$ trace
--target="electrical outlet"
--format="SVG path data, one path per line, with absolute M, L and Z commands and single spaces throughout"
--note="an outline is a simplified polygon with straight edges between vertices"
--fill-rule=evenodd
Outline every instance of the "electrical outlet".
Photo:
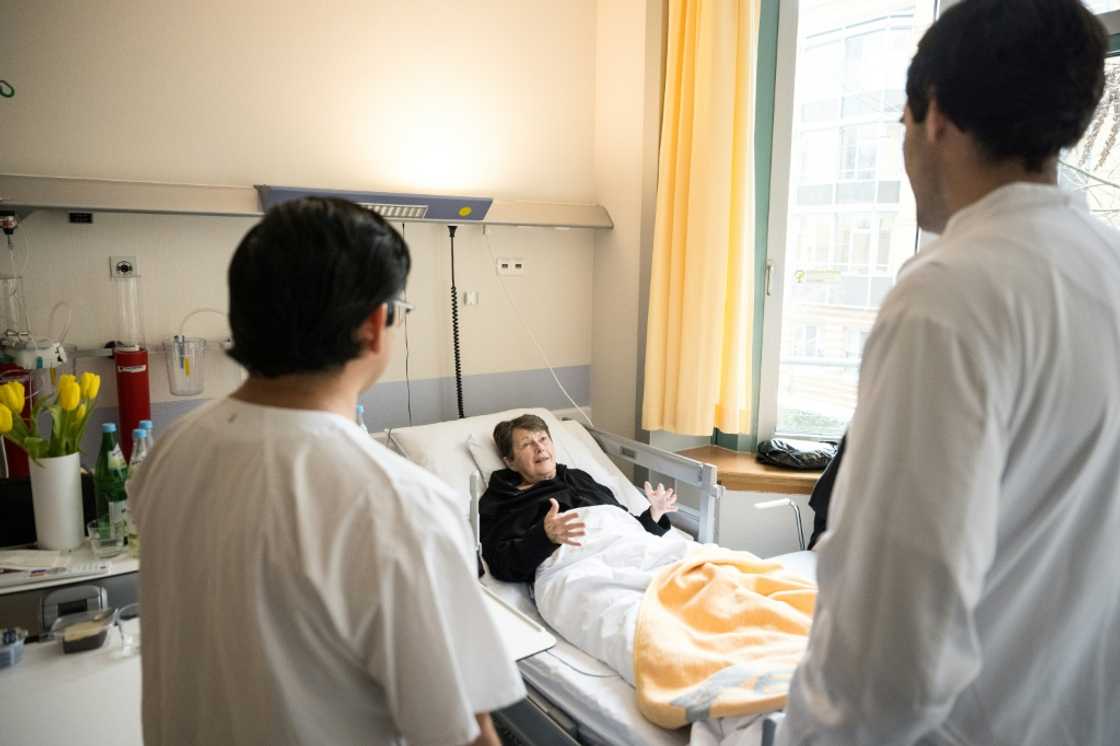
M 110 262 L 111 278 L 116 279 L 130 278 L 139 276 L 139 270 L 136 256 L 110 256 Z
M 498 275 L 524 275 L 526 272 L 526 264 L 524 258 L 498 258 L 496 263 Z

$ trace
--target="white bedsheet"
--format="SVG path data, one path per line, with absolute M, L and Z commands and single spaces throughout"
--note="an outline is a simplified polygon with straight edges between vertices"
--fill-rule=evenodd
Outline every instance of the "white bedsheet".
M 638 611 L 646 589 L 658 569 L 681 560 L 695 543 L 674 532 L 659 537 L 647 532 L 633 516 L 615 506 L 601 505 L 577 510 L 587 529 L 579 547 L 562 545 L 538 568 L 534 587 L 537 605 L 542 617 L 565 638 L 594 657 L 606 663 L 630 685 L 634 684 L 633 643 Z
M 577 648 L 557 633 L 558 642 L 552 649 L 522 660 L 518 665 L 526 681 L 580 724 L 581 732 L 590 742 L 607 746 L 684 746 L 689 743 L 689 730 L 670 731 L 659 728 L 645 719 L 637 709 L 634 689 L 606 665 Z M 488 575 L 482 581 L 504 601 L 536 621 L 547 626 L 529 595 L 528 585 L 499 582 Z

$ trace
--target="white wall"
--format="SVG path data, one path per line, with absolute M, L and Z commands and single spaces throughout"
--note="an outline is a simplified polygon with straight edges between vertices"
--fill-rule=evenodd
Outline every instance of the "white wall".
M 0 99 L 0 172 L 245 185 L 254 183 L 466 193 L 513 199 L 594 202 L 595 12 L 594 0 L 475 0 L 471 2 L 336 0 L 312 6 L 295 0 L 188 3 L 102 0 L 96 3 L 55 1 L 4 4 L 0 30 L 4 77 L 17 87 L 14 99 Z M 225 270 L 234 248 L 253 220 L 233 218 L 97 214 L 93 225 L 69 225 L 65 214 L 40 211 L 29 217 L 16 236 L 20 251 L 29 250 L 25 275 L 33 330 L 44 334 L 50 308 L 58 299 L 72 302 L 76 315 L 69 339 L 84 347 L 100 346 L 114 336 L 114 295 L 108 272 L 109 255 L 136 255 L 140 262 L 149 343 L 171 336 L 188 310 L 201 306 L 226 307 Z M 584 230 L 490 228 L 489 239 L 494 255 L 524 257 L 529 272 L 506 282 L 554 366 L 590 365 L 594 234 Z M 545 365 L 520 329 L 503 296 L 480 227 L 461 228 L 456 241 L 458 288 L 479 291 L 481 303 L 461 309 L 465 374 L 539 369 Z M 410 224 L 405 231 L 415 259 L 408 292 L 417 309 L 409 321 L 412 378 L 444 377 L 452 373 L 447 235 L 444 227 Z M 218 354 L 211 355 L 206 396 L 223 395 L 240 379 L 234 366 Z M 186 331 L 213 339 L 229 333 L 219 317 L 198 316 Z M 403 348 L 385 378 L 404 377 Z M 168 395 L 153 376 L 154 401 Z
M 598 4 L 595 116 L 595 173 L 597 198 L 611 213 L 615 229 L 595 236 L 592 402 L 598 426 L 613 432 L 633 437 L 638 434 L 640 382 L 643 366 L 645 315 L 643 283 L 648 284 L 648 266 L 652 243 L 661 93 L 663 6 L 662 0 L 608 0 Z
M 4 100 L 0 161 L 7 172 L 224 184 L 260 183 L 459 192 L 507 198 L 591 202 L 594 195 L 592 164 L 595 6 L 593 0 L 408 0 L 330 0 L 316 4 L 290 0 L 160 2 L 41 0 L 4 3 L 0 32 L 5 78 L 17 87 L 16 98 Z
M 770 557 L 799 550 L 794 511 L 788 506 L 760 509 L 754 508 L 754 504 L 789 497 L 799 506 L 803 535 L 807 544 L 812 534 L 815 513 L 808 505 L 808 495 L 792 495 L 752 492 L 728 491 L 720 502 L 719 515 L 719 542 L 721 546 L 749 551 L 761 557 Z

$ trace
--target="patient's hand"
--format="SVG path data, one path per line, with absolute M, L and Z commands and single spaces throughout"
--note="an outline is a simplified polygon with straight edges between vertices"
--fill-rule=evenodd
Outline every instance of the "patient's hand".
M 677 497 L 673 489 L 667 489 L 660 482 L 655 490 L 647 480 L 644 484 L 644 492 L 650 503 L 650 514 L 654 522 L 659 522 L 662 516 L 678 510 Z
M 558 503 L 555 498 L 550 498 L 551 507 L 544 519 L 544 527 L 547 537 L 556 545 L 568 544 L 574 546 L 581 546 L 577 539 L 585 535 L 585 524 L 581 521 L 578 513 L 574 510 L 560 513 Z

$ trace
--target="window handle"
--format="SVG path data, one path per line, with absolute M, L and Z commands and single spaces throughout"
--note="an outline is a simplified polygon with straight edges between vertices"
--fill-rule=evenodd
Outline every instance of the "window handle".
M 767 261 L 764 282 L 764 292 L 767 297 L 771 296 L 772 292 L 772 279 L 774 266 L 773 262 Z

